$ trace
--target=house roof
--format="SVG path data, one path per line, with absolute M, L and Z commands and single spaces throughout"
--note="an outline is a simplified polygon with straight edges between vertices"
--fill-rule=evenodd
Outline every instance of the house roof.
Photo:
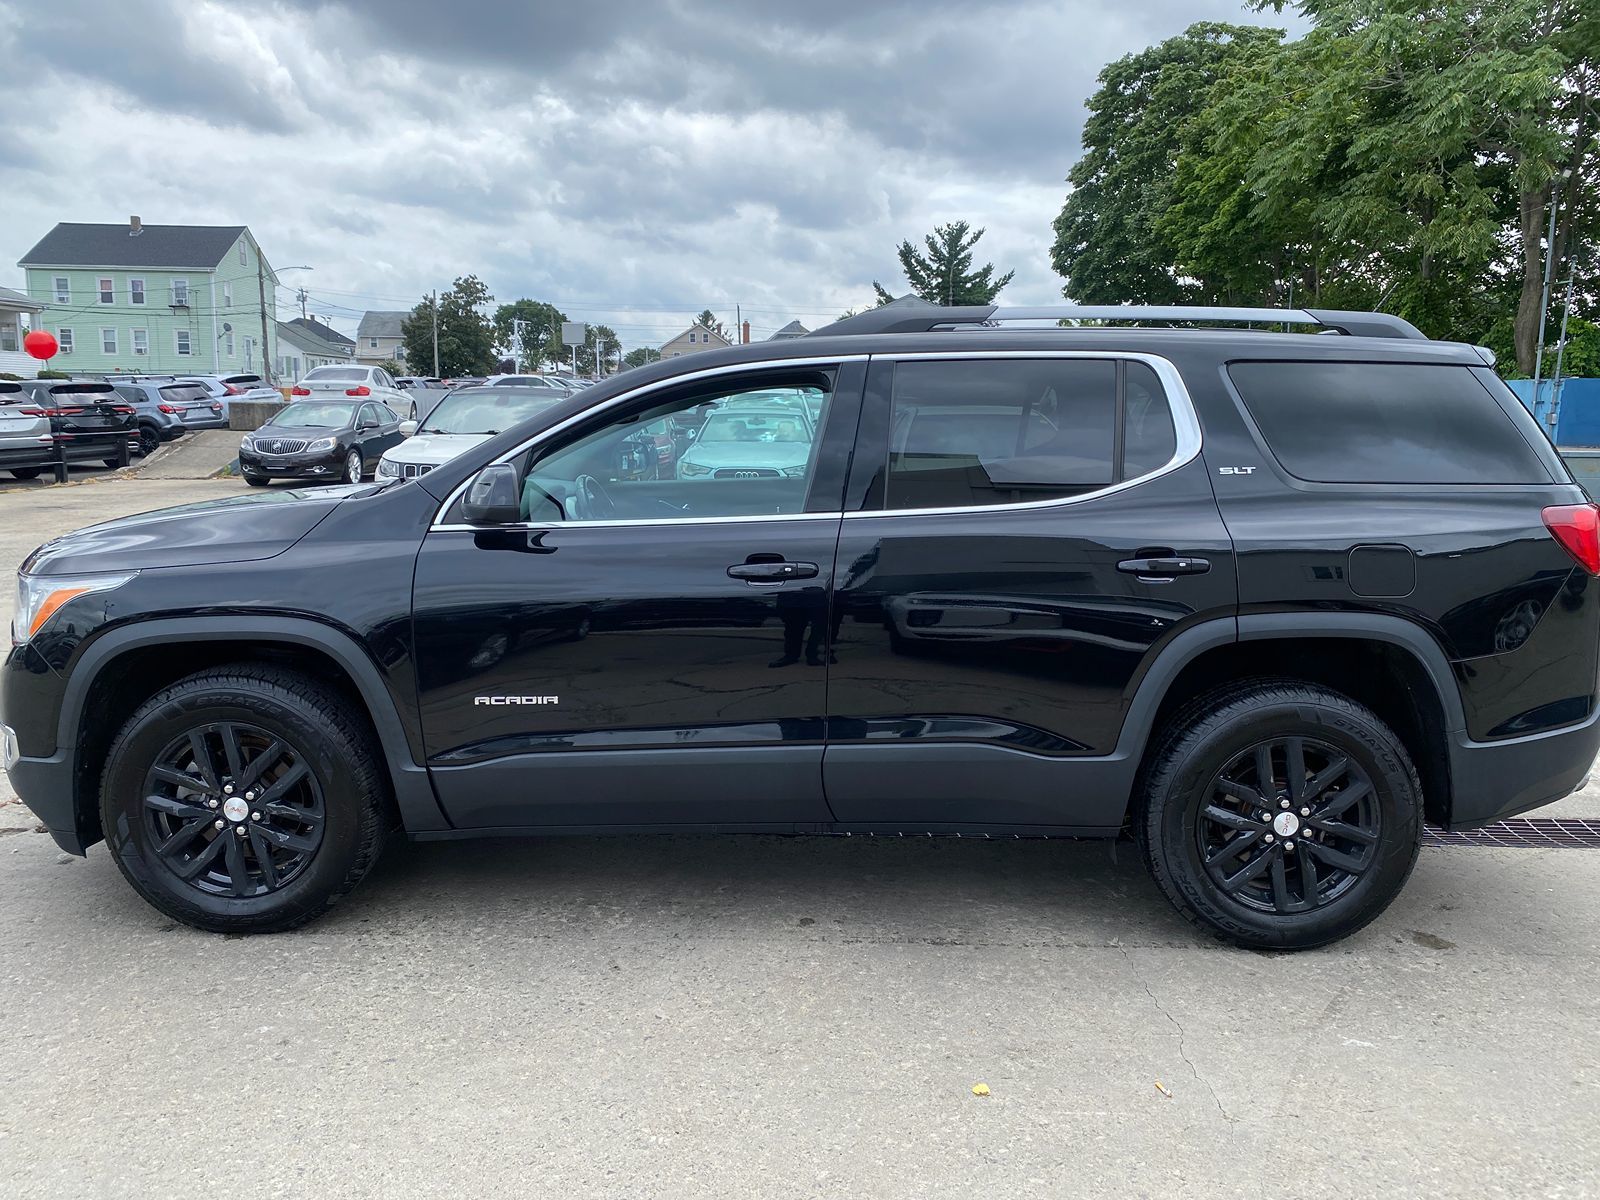
M 42 311 L 43 306 L 29 297 L 25 293 L 8 288 L 0 287 L 0 308 L 36 313 Z
M 811 332 L 797 320 L 793 320 L 772 334 L 767 340 L 774 341 L 804 336 Z
M 357 332 L 357 338 L 380 337 L 398 338 L 403 336 L 402 329 L 403 322 L 411 315 L 406 311 L 366 311 L 362 317 Z
M 133 236 L 127 224 L 62 223 L 58 224 L 20 260 L 19 266 L 183 268 L 209 270 L 217 267 L 247 228 L 242 226 L 143 225 L 140 234 Z
M 354 340 L 340 333 L 324 323 L 303 317 L 279 323 L 290 329 L 302 332 L 329 344 L 333 348 L 343 350 L 351 349 L 355 344 Z
M 663 344 L 669 344 L 685 338 L 692 332 L 706 335 L 717 339 L 724 346 L 730 346 L 734 345 L 726 336 L 704 325 L 696 323 L 686 328 L 680 333 Z
M 329 330 L 337 340 L 325 339 L 313 330 L 314 323 L 298 318 L 291 322 L 276 322 L 278 340 L 288 342 L 310 353 L 318 353 L 340 358 L 349 358 L 353 356 L 354 343 L 333 331 Z

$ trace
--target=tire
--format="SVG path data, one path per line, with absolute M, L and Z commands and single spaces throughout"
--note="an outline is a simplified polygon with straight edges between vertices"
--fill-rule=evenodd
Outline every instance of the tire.
M 314 680 L 287 669 L 246 663 L 206 670 L 176 682 L 141 705 L 113 741 L 101 779 L 100 811 L 108 846 L 123 875 L 145 900 L 174 920 L 212 932 L 263 933 L 292 929 L 313 920 L 351 891 L 368 873 L 381 851 L 393 812 L 389 786 L 374 736 L 348 702 Z M 268 758 L 265 791 L 252 794 L 251 771 Z M 232 762 L 240 763 L 238 790 L 228 792 Z M 231 761 L 227 748 L 229 729 L 236 749 Z M 196 736 L 209 766 L 201 769 Z M 194 786 L 173 785 L 186 777 Z
M 347 453 L 341 482 L 352 484 L 361 482 L 364 474 L 364 464 L 360 450 L 353 449 Z
M 1400 892 L 1416 861 L 1422 829 L 1422 789 L 1404 744 L 1371 710 L 1332 690 L 1288 680 L 1254 680 L 1219 689 L 1193 701 L 1168 724 L 1148 755 L 1136 793 L 1144 803 L 1134 822 L 1143 857 L 1155 882 L 1184 917 L 1221 939 L 1246 948 L 1287 950 L 1315 948 L 1348 936 L 1378 917 Z M 1263 744 L 1273 795 L 1260 805 Z M 1302 768 L 1298 795 L 1290 784 L 1296 744 Z
M 267 478 L 244 475 L 243 477 L 246 484 L 252 487 L 263 487 L 267 486 L 269 481 Z
M 141 426 L 138 433 L 137 448 L 135 452 L 140 456 L 147 456 L 154 453 L 160 446 L 162 442 L 161 433 L 152 426 Z
M 102 460 L 104 465 L 108 468 L 114 469 L 118 469 L 123 465 L 118 458 L 107 458 Z
M 42 468 L 38 467 L 25 467 L 23 468 L 14 468 L 10 469 L 10 473 L 15 479 L 22 480 L 31 480 L 37 478 L 42 472 Z

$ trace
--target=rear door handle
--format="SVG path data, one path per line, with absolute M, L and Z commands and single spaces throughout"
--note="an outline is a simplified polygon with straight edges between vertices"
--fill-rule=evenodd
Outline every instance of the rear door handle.
M 727 568 L 727 574 L 731 577 L 753 583 L 781 582 L 789 579 L 812 578 L 818 575 L 819 569 L 816 563 L 787 561 L 736 564 Z
M 1139 558 L 1124 560 L 1117 564 L 1119 571 L 1143 577 L 1171 578 L 1182 575 L 1201 574 L 1208 572 L 1212 566 L 1207 559 L 1192 557 L 1161 557 L 1157 558 Z

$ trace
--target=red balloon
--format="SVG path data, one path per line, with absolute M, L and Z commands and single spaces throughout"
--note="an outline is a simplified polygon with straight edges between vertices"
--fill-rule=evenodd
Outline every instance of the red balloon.
M 57 354 L 59 347 L 56 337 L 48 331 L 34 330 L 26 334 L 23 340 L 23 349 L 31 356 L 39 360 L 48 360 Z

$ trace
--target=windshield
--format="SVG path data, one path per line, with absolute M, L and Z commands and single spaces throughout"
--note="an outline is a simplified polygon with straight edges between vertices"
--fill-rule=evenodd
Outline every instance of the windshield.
M 351 381 L 356 380 L 365 381 L 367 377 L 367 370 L 362 368 L 322 367 L 313 369 L 303 378 L 311 380 Z
M 287 406 L 272 417 L 266 424 L 289 427 L 341 428 L 350 423 L 355 406 L 350 404 L 328 403 L 298 403 Z
M 561 397 L 544 394 L 537 395 L 507 388 L 455 392 L 444 399 L 428 417 L 420 433 L 455 434 L 496 434 L 539 412 L 552 407 Z
M 745 412 L 723 412 L 712 414 L 706 421 L 699 438 L 700 443 L 810 443 L 810 438 L 803 420 L 786 414 L 772 414 Z

